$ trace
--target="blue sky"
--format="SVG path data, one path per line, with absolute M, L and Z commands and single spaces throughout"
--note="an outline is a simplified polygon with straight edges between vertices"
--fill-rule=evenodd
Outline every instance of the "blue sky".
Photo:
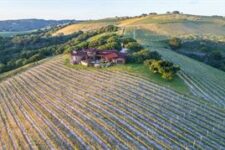
M 154 12 L 163 13 L 167 11 L 179 10 L 185 13 L 193 14 L 206 15 L 221 15 L 225 16 L 225 0 L 0 0 L 0 20 L 15 19 L 33 18 L 54 19 L 96 19 L 108 17 L 119 16 L 129 16 L 138 15 L 144 13 Z

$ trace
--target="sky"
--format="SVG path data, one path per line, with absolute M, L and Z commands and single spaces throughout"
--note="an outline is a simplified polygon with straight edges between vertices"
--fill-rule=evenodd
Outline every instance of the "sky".
M 220 15 L 225 16 L 225 0 L 0 0 L 0 20 L 17 19 L 26 19 L 30 18 L 47 19 L 54 19 L 58 20 L 63 19 L 75 19 L 80 20 L 93 19 L 97 19 L 110 17 L 121 16 L 132 16 L 139 15 L 145 13 L 155 12 L 162 13 L 169 11 L 177 10 L 187 14 L 206 15 Z

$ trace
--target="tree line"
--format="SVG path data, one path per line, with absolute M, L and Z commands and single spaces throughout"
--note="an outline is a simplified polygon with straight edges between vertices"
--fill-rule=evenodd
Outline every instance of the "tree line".
M 105 32 L 114 32 L 118 30 L 118 28 L 110 25 L 91 32 L 85 32 L 79 31 L 67 36 L 62 35 L 60 36 L 51 36 L 52 30 L 54 30 L 54 28 L 53 28 L 49 30 L 40 30 L 36 32 L 22 35 L 18 35 L 13 37 L 0 37 L 0 73 L 1 73 L 12 70 L 27 64 L 52 56 L 64 53 L 65 52 L 69 52 L 77 48 L 77 46 L 91 37 Z

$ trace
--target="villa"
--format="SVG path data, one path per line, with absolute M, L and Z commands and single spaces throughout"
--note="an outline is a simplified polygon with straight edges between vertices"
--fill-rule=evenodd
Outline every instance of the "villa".
M 72 64 L 81 64 L 85 66 L 93 66 L 98 67 L 104 64 L 108 65 L 109 66 L 115 64 L 125 64 L 126 60 L 126 53 L 122 52 L 118 52 L 117 50 L 106 50 L 88 49 L 82 49 L 84 50 L 74 51 L 73 51 L 71 55 L 72 57 Z

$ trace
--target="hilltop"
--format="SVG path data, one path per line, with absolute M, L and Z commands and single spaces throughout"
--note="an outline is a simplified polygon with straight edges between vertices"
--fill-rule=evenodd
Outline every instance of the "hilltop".
M 206 38 L 208 35 L 208 38 L 215 36 L 224 36 L 225 34 L 225 18 L 221 17 L 211 16 L 213 17 L 207 16 L 200 16 L 181 14 L 162 14 L 158 15 L 153 15 L 143 16 L 128 18 L 124 17 L 120 18 L 116 18 L 104 19 L 96 21 L 87 21 L 87 22 L 75 25 L 71 25 L 59 30 L 55 33 L 60 33 L 67 34 L 75 32 L 78 30 L 82 30 L 83 25 L 87 25 L 86 31 L 88 29 L 88 25 L 94 24 L 96 25 L 100 24 L 102 25 L 115 24 L 119 26 L 127 28 L 128 27 L 136 27 L 148 30 L 157 33 L 161 35 L 170 36 L 178 36 L 182 37 L 197 36 L 201 36 Z M 71 29 L 67 32 L 68 30 L 66 29 Z
M 93 149 L 112 149 L 116 148 L 123 149 L 148 149 L 152 148 L 159 149 L 199 149 L 224 148 L 224 118 L 224 110 L 214 105 L 214 102 L 209 102 L 190 96 L 178 93 L 170 89 L 148 81 L 145 77 L 141 77 L 123 70 L 93 70 L 78 67 L 74 69 L 64 65 L 64 57 L 60 56 L 52 59 L 4 81 L 0 83 L 0 97 L 1 101 L 0 110 L 0 125 L 2 128 L 2 133 L 0 146 L 11 148 L 34 149 Z
M 17 32 L 26 31 L 35 30 L 47 27 L 51 27 L 64 24 L 73 23 L 78 22 L 75 20 L 53 20 L 35 19 L 22 19 L 20 20 L 8 20 L 0 21 L 0 32 Z
M 215 35 L 220 36 L 224 36 L 225 34 L 224 27 L 225 29 L 225 18 L 210 17 L 202 16 L 187 15 L 179 14 L 168 14 L 164 15 L 152 15 L 144 17 L 137 18 L 124 20 L 119 22 L 119 25 L 127 27 L 128 26 L 134 26 L 138 27 L 157 33 L 161 35 L 172 36 L 186 37 L 191 36 L 205 36 Z
M 177 53 L 171 50 L 166 43 L 170 38 L 174 37 L 178 37 L 184 40 L 207 40 L 215 42 L 223 42 L 225 39 L 225 18 L 217 16 L 199 16 L 183 14 L 162 14 L 158 15 L 154 14 L 149 14 L 136 17 L 129 17 L 115 18 L 105 19 L 94 21 L 90 21 L 80 24 L 79 23 L 74 26 L 79 27 L 85 25 L 89 25 L 94 24 L 97 26 L 98 24 L 105 25 L 113 24 L 123 28 L 121 34 L 135 39 L 146 47 L 159 52 L 165 59 L 170 60 L 175 63 L 181 65 L 182 71 L 179 76 L 185 81 L 194 95 L 200 97 L 209 101 L 213 101 L 219 105 L 224 106 L 225 89 L 224 84 L 225 73 L 224 72 L 187 57 Z M 73 28 L 74 25 L 70 25 L 57 31 L 58 33 L 70 28 L 70 32 L 65 32 L 65 34 L 72 33 L 83 28 Z M 224 55 L 223 47 L 219 49 Z M 85 30 L 89 30 L 86 27 Z
M 215 43 L 224 41 L 224 31 L 225 19 L 217 16 L 212 17 L 177 14 L 165 14 L 161 15 L 152 14 L 135 17 L 111 18 L 77 23 L 63 27 L 10 38 L 0 38 L 5 44 L 0 47 L 5 47 L 13 43 L 8 49 L 1 51 L 3 63 L 0 67 L 10 70 L 14 67 L 19 69 L 0 75 L 0 125 L 1 129 L 0 148 L 15 149 L 19 148 L 24 149 L 224 149 L 225 131 L 225 72 L 181 54 L 178 50 L 174 50 L 169 47 L 168 42 L 173 36 L 185 41 L 208 40 Z M 130 63 L 106 68 L 88 68 L 78 65 L 71 65 L 69 53 L 74 50 L 86 48 L 92 46 L 99 48 L 121 47 L 119 41 L 122 39 L 129 39 L 136 48 L 157 52 L 163 59 L 179 65 L 181 69 L 173 80 L 164 80 L 157 74 L 150 71 L 148 67 L 142 64 L 134 64 Z M 223 49 L 223 43 L 216 48 Z M 106 25 L 117 25 L 120 30 L 116 27 Z

